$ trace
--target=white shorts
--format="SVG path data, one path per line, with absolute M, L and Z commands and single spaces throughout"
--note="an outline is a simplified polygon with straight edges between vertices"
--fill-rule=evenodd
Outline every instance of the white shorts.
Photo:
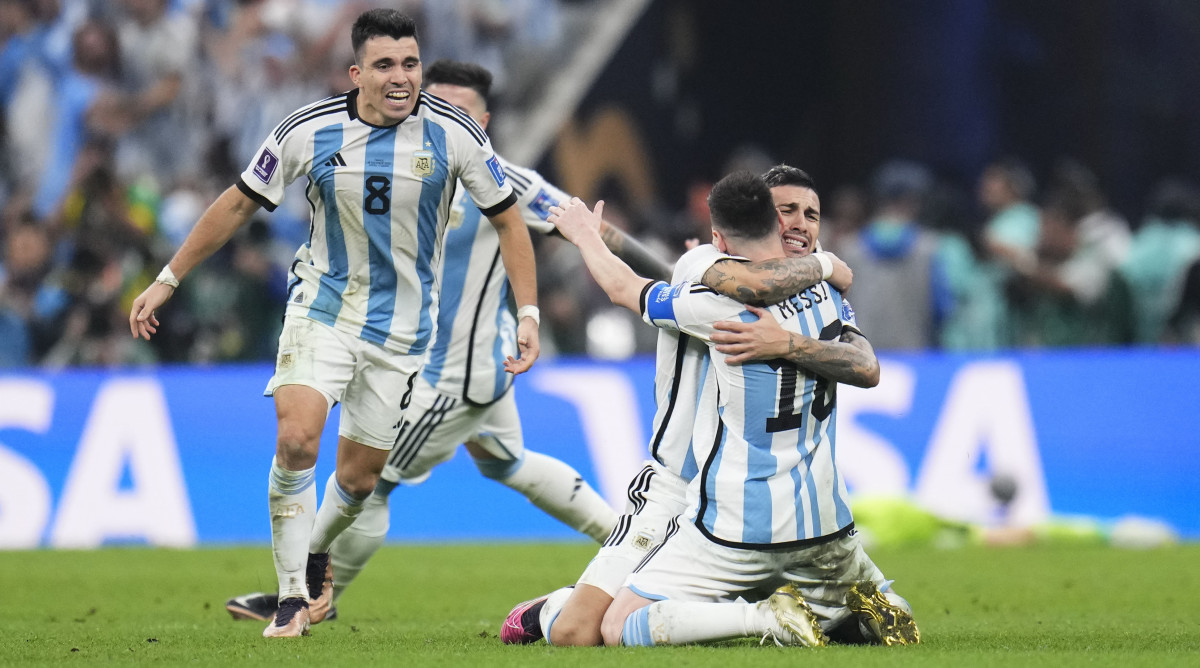
M 752 602 L 766 598 L 776 589 L 788 583 L 795 583 L 825 629 L 836 627 L 851 613 L 845 606 L 846 593 L 854 583 L 868 579 L 884 590 L 888 584 L 881 572 L 866 554 L 855 531 L 831 541 L 801 548 L 772 550 L 731 548 L 712 542 L 691 522 L 681 517 L 672 523 L 671 531 L 659 548 L 638 566 L 624 583 L 638 594 L 648 599 L 717 602 L 735 600 L 740 597 Z
M 342 404 L 339 435 L 352 441 L 378 449 L 390 449 L 395 442 L 399 427 L 402 402 L 422 364 L 422 357 L 397 353 L 310 319 L 287 315 L 280 338 L 275 371 L 263 394 L 271 397 L 279 387 L 287 385 L 305 385 L 324 394 L 329 410 L 338 402 Z
M 433 468 L 452 458 L 459 445 L 471 440 L 500 461 L 517 461 L 523 456 L 523 437 L 515 399 L 511 390 L 493 404 L 483 407 L 470 404 L 461 398 L 440 393 L 422 377 L 418 376 L 414 384 L 411 402 L 404 414 L 403 425 L 381 476 L 384 480 L 409 485 L 419 484 L 428 478 Z
M 669 523 L 686 509 L 685 496 L 688 483 L 675 474 L 668 471 L 656 462 L 650 461 L 632 480 L 628 490 L 626 513 L 619 517 L 615 528 L 577 582 L 599 588 L 614 597 L 634 569 L 665 537 Z

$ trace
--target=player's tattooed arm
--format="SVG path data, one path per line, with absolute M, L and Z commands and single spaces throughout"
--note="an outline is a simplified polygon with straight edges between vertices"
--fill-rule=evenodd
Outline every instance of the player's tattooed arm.
M 736 365 L 758 360 L 783 359 L 836 382 L 863 387 L 872 387 L 879 383 L 879 365 L 870 342 L 855 330 L 844 328 L 838 340 L 828 341 L 820 340 L 783 329 L 770 313 L 750 305 L 748 309 L 759 318 L 753 322 L 723 321 L 714 324 L 715 329 L 710 338 L 716 345 L 717 351 L 726 354 L 726 363 Z
M 658 280 L 671 281 L 672 267 L 656 255 L 639 241 L 618 228 L 602 220 L 600 231 L 600 235 L 605 244 L 616 256 L 620 258 L 639 275 Z
M 788 331 L 788 352 L 782 357 L 804 368 L 836 382 L 867 388 L 876 386 L 880 378 L 879 362 L 869 341 L 857 331 L 846 329 L 837 341 L 823 341 Z
M 701 282 L 719 293 L 743 303 L 759 305 L 778 303 L 815 285 L 822 280 L 822 269 L 820 261 L 812 255 L 799 258 L 778 258 L 749 263 L 732 260 L 723 260 L 710 267 L 703 276 Z M 853 274 L 848 265 L 831 253 L 825 253 L 833 264 L 833 272 L 828 280 L 836 288 L 844 292 L 851 286 Z

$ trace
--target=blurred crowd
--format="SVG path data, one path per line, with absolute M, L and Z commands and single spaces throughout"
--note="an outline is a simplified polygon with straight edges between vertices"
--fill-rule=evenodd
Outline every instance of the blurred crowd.
M 0 212 L 0 366 L 64 366 L 271 359 L 280 327 L 288 263 L 308 235 L 308 204 L 298 183 L 278 211 L 254 221 L 217 255 L 193 272 L 161 315 L 168 323 L 149 344 L 133 342 L 127 323 L 129 303 L 170 257 L 206 205 L 235 180 L 277 120 L 303 104 L 349 88 L 349 24 L 369 3 L 356 0 L 0 0 Z M 863 329 L 879 350 L 931 349 L 992 350 L 1018 346 L 1116 345 L 1167 342 L 1200 343 L 1200 194 L 1191 182 L 1171 179 L 1147 195 L 1140 217 L 1130 222 L 1109 207 L 1096 177 L 1083 165 L 1066 161 L 1038 180 L 1017 160 L 1000 160 L 984 169 L 975 194 L 960 192 L 917 163 L 889 162 L 864 184 L 823 189 L 822 244 L 848 261 L 857 273 L 851 297 Z M 425 61 L 445 57 L 481 63 L 497 74 L 496 93 L 516 95 L 534 70 L 514 63 L 553 62 L 547 55 L 564 46 L 564 14 L 579 4 L 564 0 L 399 0 L 389 3 L 419 19 Z M 654 334 L 611 306 L 586 275 L 573 248 L 553 240 L 539 240 L 539 266 L 546 351 L 614 358 L 653 350 Z M 672 213 L 631 210 L 613 192 L 605 215 L 673 260 L 688 238 L 708 239 L 707 182 L 696 182 Z M 734 156 L 729 166 L 764 170 L 773 162 L 759 150 Z
M 129 303 L 171 256 L 205 206 L 236 179 L 274 125 L 297 107 L 351 87 L 349 27 L 361 10 L 387 3 L 418 20 L 425 59 L 450 58 L 481 63 L 502 76 L 505 61 L 527 62 L 556 47 L 561 37 L 560 12 L 565 0 L 53 0 L 0 0 L 0 256 L 0 366 L 118 365 L 154 362 L 194 362 L 271 359 L 283 312 L 286 268 L 308 233 L 308 208 L 301 183 L 288 193 L 283 208 L 250 224 L 218 255 L 193 272 L 161 315 L 169 321 L 150 344 L 133 342 L 127 323 Z M 497 75 L 495 89 L 499 95 L 520 83 Z
M 860 326 L 878 351 L 993 351 L 1002 349 L 1180 344 L 1200 346 L 1200 186 L 1185 178 L 1165 178 L 1146 196 L 1140 216 L 1131 221 L 1110 207 L 1096 175 L 1081 162 L 1064 158 L 1037 181 L 1032 170 L 1016 158 L 1002 158 L 983 168 L 972 193 L 941 178 L 925 165 L 903 159 L 882 163 L 864 184 L 826 186 L 815 173 L 822 200 L 821 245 L 846 261 L 856 274 L 849 296 Z M 633 322 L 627 322 L 583 281 L 572 276 L 579 268 L 567 255 L 552 255 L 542 264 L 552 327 L 569 350 L 609 358 L 654 349 Z M 625 216 L 618 197 L 606 202 L 606 213 L 670 257 L 677 256 L 689 236 L 708 241 L 707 182 L 697 181 L 689 190 L 685 206 L 673 217 L 655 213 Z M 765 151 L 748 147 L 734 152 L 721 173 L 743 168 L 762 173 L 776 161 Z M 564 309 L 570 295 L 588 295 L 583 304 Z
M 1110 346 L 1200 341 L 1200 189 L 1187 179 L 1164 179 L 1147 195 L 1141 217 L 1133 224 L 1110 206 L 1095 174 L 1080 162 L 1064 158 L 1051 168 L 1039 185 L 1027 165 L 1008 157 L 988 164 L 979 177 L 973 197 L 937 180 L 923 165 L 896 160 L 880 167 L 867 189 L 843 188 L 830 193 L 822 233 L 824 244 L 855 268 L 855 282 L 850 298 L 869 337 L 879 350 L 941 349 L 983 351 L 1020 347 Z

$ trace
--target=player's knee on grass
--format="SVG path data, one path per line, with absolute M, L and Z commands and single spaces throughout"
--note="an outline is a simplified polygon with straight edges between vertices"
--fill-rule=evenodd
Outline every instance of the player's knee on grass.
M 621 646 L 624 629 L 628 616 L 638 609 L 637 607 L 619 606 L 614 603 L 605 613 L 601 626 L 601 632 L 605 646 Z
M 613 598 L 601 589 L 587 585 L 577 585 L 559 613 L 550 624 L 548 639 L 552 645 L 563 646 L 599 646 L 605 642 L 600 629 L 605 614 Z
M 605 612 L 601 628 L 602 635 L 606 646 L 614 646 L 622 644 L 622 638 L 627 619 L 632 614 L 642 608 L 650 605 L 655 602 L 635 593 L 627 587 L 623 587 L 617 594 L 612 603 Z
M 600 628 L 600 620 L 596 619 L 587 620 L 577 619 L 561 614 L 551 627 L 550 644 L 557 646 L 598 646 L 603 644 L 603 639 Z

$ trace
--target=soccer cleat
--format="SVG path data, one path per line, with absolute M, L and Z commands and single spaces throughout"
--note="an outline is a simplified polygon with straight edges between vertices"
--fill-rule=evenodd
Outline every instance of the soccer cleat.
M 278 607 L 278 595 L 256 592 L 235 597 L 228 600 L 225 605 L 226 610 L 230 613 L 234 620 L 247 620 L 268 621 L 273 618 Z
M 502 625 L 500 637 L 504 644 L 528 644 L 533 643 L 543 638 L 543 632 L 537 620 L 536 615 L 549 596 L 545 595 L 534 599 L 520 603 L 511 610 Z
M 306 574 L 310 608 L 311 623 L 316 624 L 325 620 L 331 610 L 334 586 L 332 568 L 328 552 L 317 554 L 309 553 Z
M 301 597 L 289 597 L 280 602 L 279 608 L 270 624 L 263 630 L 263 637 L 267 638 L 276 637 L 296 637 L 309 635 L 310 618 L 308 602 Z
M 278 594 L 253 593 L 232 598 L 227 601 L 226 608 L 235 621 L 245 620 L 268 621 L 272 620 L 278 608 Z M 335 621 L 338 615 L 336 606 L 331 606 L 323 621 Z
M 777 644 L 798 645 L 813 647 L 820 647 L 828 644 L 828 639 L 824 633 L 815 615 L 797 587 L 793 584 L 788 584 L 776 590 L 769 598 L 769 605 L 783 633 L 769 631 L 767 635 L 773 635 Z
M 920 632 L 910 612 L 897 595 L 890 597 L 879 590 L 875 583 L 867 580 L 853 584 L 847 594 L 847 607 L 857 615 L 868 636 L 877 642 L 886 645 L 911 645 L 918 644 L 920 640 Z

